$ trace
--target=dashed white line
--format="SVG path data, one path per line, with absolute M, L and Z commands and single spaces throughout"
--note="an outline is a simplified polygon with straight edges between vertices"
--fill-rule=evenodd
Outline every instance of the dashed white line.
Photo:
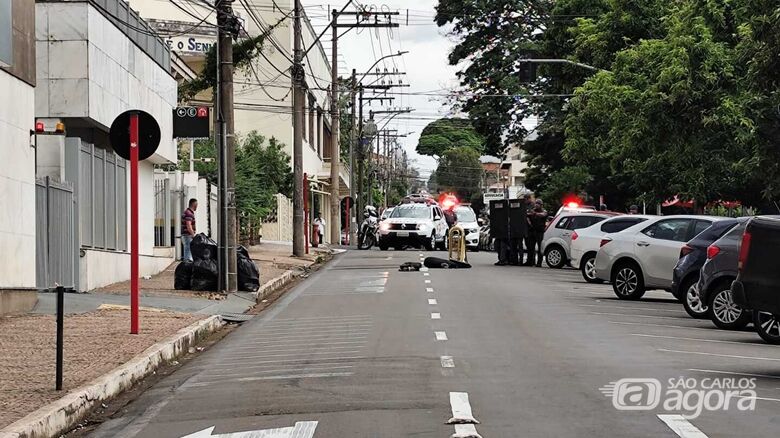
M 435 299 L 428 299 L 428 304 L 431 305 L 437 305 L 437 300 Z
M 442 368 L 453 368 L 455 367 L 454 360 L 452 356 L 441 356 L 440 359 Z
M 455 432 L 450 438 L 481 438 L 483 437 L 477 433 L 476 427 L 472 424 L 454 424 Z
M 420 270 L 422 272 L 428 272 L 429 270 L 429 268 L 425 267 L 421 267 Z
M 452 413 L 452 418 L 448 419 L 448 424 L 480 424 L 473 415 L 469 400 L 468 392 L 450 392 L 449 394 Z
M 441 319 L 441 314 L 439 313 L 431 313 L 430 315 L 431 319 Z
M 697 428 L 681 415 L 676 415 L 672 414 L 666 415 L 660 414 L 656 416 L 681 438 L 707 438 L 707 435 Z
M 437 341 L 444 341 L 448 340 L 446 333 L 447 332 L 441 331 L 435 331 L 435 337 Z
M 431 280 L 427 279 L 423 281 L 426 283 L 424 284 L 430 284 L 431 282 Z
M 426 276 L 430 276 L 430 273 L 428 272 L 423 272 L 423 275 Z
M 434 292 L 434 289 L 430 287 L 427 287 L 426 290 L 426 292 Z

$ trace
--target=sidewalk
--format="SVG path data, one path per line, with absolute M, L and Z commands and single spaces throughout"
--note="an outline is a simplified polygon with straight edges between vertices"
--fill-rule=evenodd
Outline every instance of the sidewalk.
M 41 430 L 56 430 L 62 420 L 51 413 L 73 410 L 75 417 L 103 398 L 92 395 L 94 391 L 83 385 L 93 385 L 101 379 L 109 379 L 115 391 L 120 391 L 127 382 L 119 384 L 116 375 L 129 382 L 136 381 L 120 368 L 148 359 L 152 365 L 143 366 L 138 378 L 153 371 L 160 360 L 159 349 L 166 348 L 170 358 L 182 353 L 170 342 L 170 337 L 191 329 L 199 321 L 204 322 L 211 314 L 242 319 L 252 316 L 242 315 L 264 299 L 259 295 L 245 292 L 223 295 L 208 292 L 180 291 L 173 289 L 175 263 L 155 277 L 140 280 L 141 334 L 129 335 L 129 281 L 115 284 L 89 293 L 70 293 L 65 295 L 65 333 L 64 391 L 54 391 L 55 357 L 55 293 L 38 293 L 38 304 L 30 315 L 0 317 L 0 430 L 12 423 L 16 426 L 34 416 L 33 422 L 40 420 Z M 305 274 L 321 255 L 312 251 L 310 255 L 300 258 L 290 256 L 292 247 L 282 243 L 265 243 L 248 248 L 250 255 L 260 268 L 261 288 L 271 295 L 299 275 Z

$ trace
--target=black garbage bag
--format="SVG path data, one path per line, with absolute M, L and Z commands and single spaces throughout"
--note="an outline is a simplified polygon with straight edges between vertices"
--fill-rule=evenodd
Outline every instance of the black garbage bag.
M 243 291 L 254 292 L 258 290 L 260 286 L 260 276 L 259 269 L 249 256 L 247 249 L 240 245 L 237 249 L 238 290 Z
M 424 266 L 430 268 L 453 269 L 457 269 L 470 268 L 471 266 L 469 263 L 457 261 L 456 260 L 439 258 L 435 257 L 428 257 L 424 259 Z
M 189 290 L 191 286 L 191 278 L 193 270 L 193 262 L 183 261 L 177 266 L 175 270 L 174 287 L 177 290 Z
M 218 268 L 216 260 L 210 259 L 202 259 L 196 260 L 192 263 L 191 290 L 198 291 L 216 291 L 218 287 Z
M 194 260 L 204 260 L 206 259 L 217 260 L 218 250 L 218 246 L 215 241 L 203 233 L 199 233 L 193 237 L 190 247 L 192 256 Z

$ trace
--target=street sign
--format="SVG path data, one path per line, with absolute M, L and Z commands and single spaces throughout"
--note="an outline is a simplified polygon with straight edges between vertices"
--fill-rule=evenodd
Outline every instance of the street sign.
M 129 110 L 116 117 L 111 126 L 109 137 L 113 150 L 120 156 L 130 161 L 130 307 L 131 313 L 130 334 L 139 334 L 139 223 L 139 209 L 138 162 L 153 155 L 159 145 L 161 135 L 159 125 L 152 115 L 140 110 Z
M 211 124 L 209 114 L 209 107 L 204 106 L 198 107 L 178 107 L 173 110 L 173 138 L 187 138 L 191 139 L 202 138 L 209 138 Z
M 489 205 L 490 201 L 495 200 L 501 200 L 505 199 L 505 195 L 503 191 L 501 192 L 494 192 L 484 193 L 483 196 L 483 203 L 487 205 Z
M 159 125 L 152 115 L 140 110 L 130 110 L 120 114 L 113 122 L 109 134 L 110 143 L 115 152 L 121 157 L 127 160 L 131 160 L 130 153 L 130 119 L 132 114 L 138 114 L 138 159 L 143 160 L 151 157 L 158 148 L 161 138 L 161 134 Z

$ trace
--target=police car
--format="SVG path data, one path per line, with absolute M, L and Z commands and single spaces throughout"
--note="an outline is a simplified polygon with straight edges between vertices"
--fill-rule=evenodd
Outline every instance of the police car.
M 421 247 L 427 250 L 440 249 L 446 249 L 447 243 L 446 239 L 448 228 L 442 209 L 436 203 L 410 203 L 397 205 L 388 218 L 379 224 L 379 241 L 378 245 L 381 250 L 386 250 L 390 247 L 401 249 L 406 246 Z

